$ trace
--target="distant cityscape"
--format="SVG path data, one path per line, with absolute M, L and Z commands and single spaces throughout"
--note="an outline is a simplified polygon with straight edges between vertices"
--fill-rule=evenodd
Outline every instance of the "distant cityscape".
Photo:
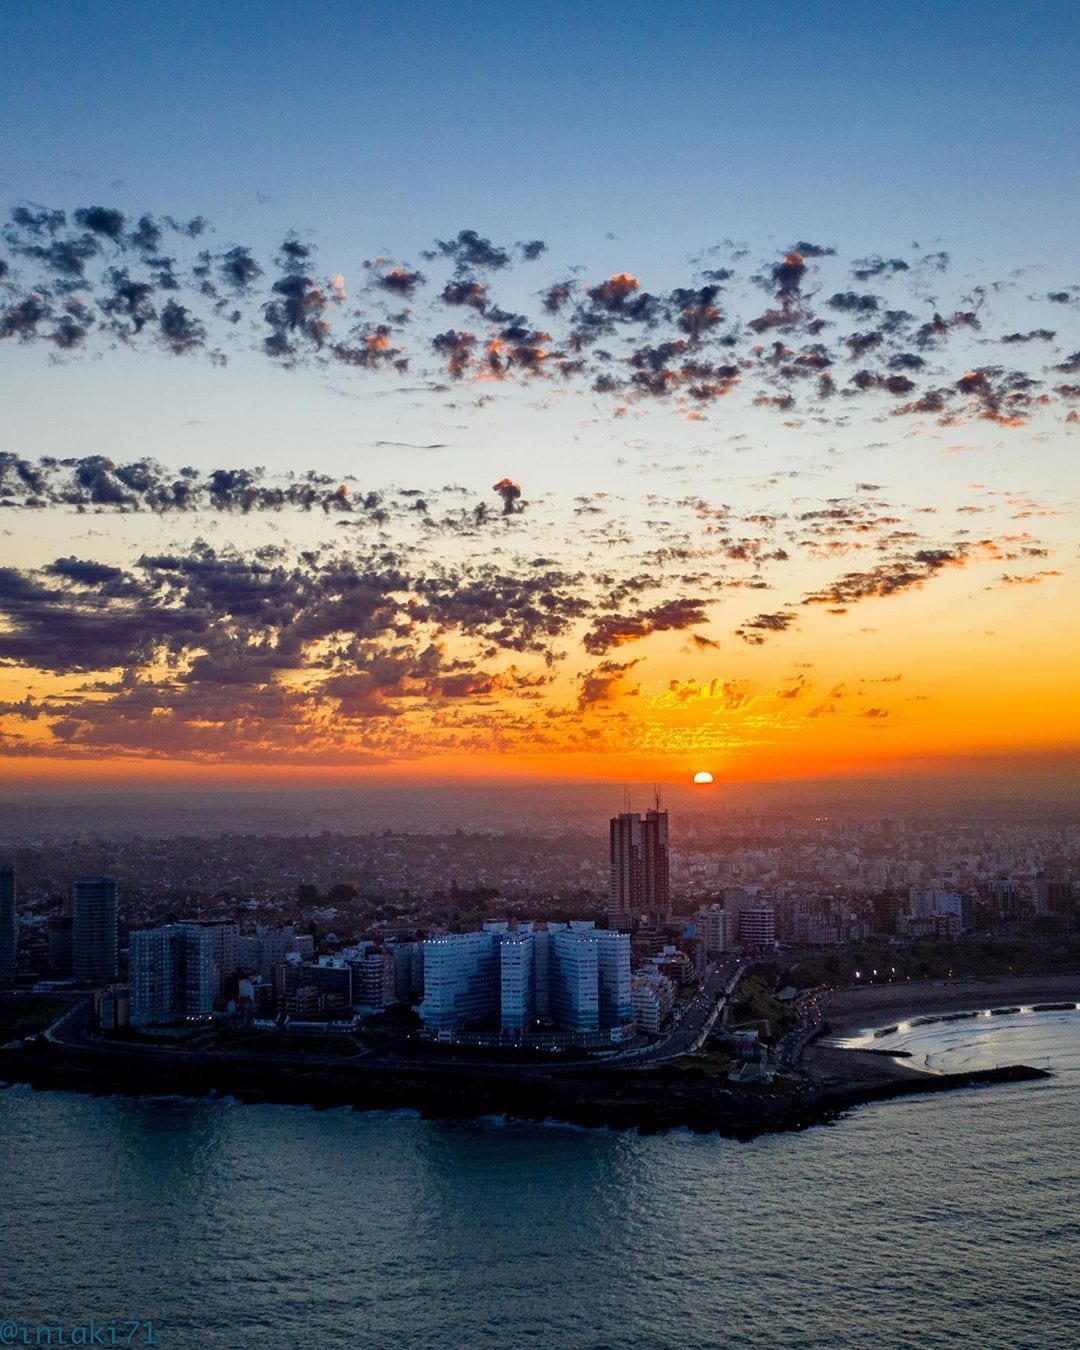
M 960 942 L 977 933 L 1043 934 L 1074 931 L 1080 906 L 1080 839 L 1069 829 L 943 829 L 912 821 L 728 821 L 711 848 L 699 831 L 673 844 L 668 814 L 658 802 L 642 815 L 627 809 L 609 820 L 606 887 L 599 885 L 603 864 L 581 854 L 583 841 L 464 835 L 321 836 L 297 841 L 224 836 L 216 840 L 149 841 L 126 848 L 124 876 L 78 876 L 64 900 L 54 895 L 56 858 L 42 850 L 20 849 L 19 864 L 0 867 L 0 982 L 37 991 L 93 988 L 102 1029 L 165 1027 L 223 1018 L 276 1029 L 338 1025 L 393 1014 L 430 1042 L 544 1049 L 613 1047 L 658 1036 L 724 955 L 838 947 L 867 940 Z M 206 893 L 208 869 L 222 879 L 239 868 L 255 871 L 260 854 L 264 875 L 278 878 L 269 894 Z M 192 884 L 185 903 L 178 898 L 178 869 L 191 858 Z M 418 878 L 434 868 L 443 883 L 420 897 Z M 302 877 L 317 853 L 325 890 Z M 291 850 L 293 895 L 283 898 L 281 880 Z M 359 875 L 348 863 L 362 854 Z

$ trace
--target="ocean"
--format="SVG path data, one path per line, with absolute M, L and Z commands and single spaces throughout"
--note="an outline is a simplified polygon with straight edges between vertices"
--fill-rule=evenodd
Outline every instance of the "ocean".
M 950 1070 L 1019 1061 L 1052 1067 L 1049 1081 L 965 1090 L 862 1107 L 835 1125 L 741 1142 L 681 1132 L 658 1136 L 490 1121 L 437 1123 L 410 1113 L 361 1113 L 233 1103 L 100 1098 L 15 1087 L 0 1092 L 0 1329 L 115 1324 L 151 1320 L 153 1343 L 162 1347 L 519 1347 L 830 1347 L 1078 1347 L 1080 1339 L 1080 1012 L 1032 1014 L 906 1027 L 876 1045 L 911 1049 L 915 1061 Z

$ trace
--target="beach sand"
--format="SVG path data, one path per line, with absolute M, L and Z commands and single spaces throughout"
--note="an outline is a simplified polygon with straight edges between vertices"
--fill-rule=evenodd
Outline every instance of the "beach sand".
M 1071 975 L 1017 976 L 980 980 L 908 982 L 841 989 L 827 995 L 823 1004 L 828 1029 L 822 1040 L 840 1036 L 851 1036 L 921 1016 L 1068 1001 L 1080 1002 L 1080 973 Z M 866 1083 L 897 1081 L 923 1075 L 923 1071 L 910 1067 L 901 1059 L 854 1049 L 843 1049 L 816 1042 L 804 1049 L 802 1067 L 821 1082 Z

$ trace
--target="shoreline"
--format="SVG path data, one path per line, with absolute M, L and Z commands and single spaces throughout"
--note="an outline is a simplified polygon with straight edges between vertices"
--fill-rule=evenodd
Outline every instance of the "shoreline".
M 81 1049 L 40 1038 L 0 1049 L 0 1085 L 22 1082 L 41 1090 L 69 1090 L 100 1096 L 210 1098 L 368 1111 L 411 1109 L 427 1118 L 457 1120 L 494 1116 L 522 1122 L 549 1122 L 652 1133 L 682 1128 L 745 1140 L 767 1133 L 796 1131 L 838 1120 L 858 1105 L 905 1096 L 1050 1077 L 1046 1070 L 1020 1065 L 953 1074 L 930 1074 L 880 1052 L 835 1048 L 812 1042 L 803 1049 L 803 1073 L 786 1088 L 738 1088 L 688 1059 L 632 1070 L 609 1065 L 575 1066 L 574 1071 L 485 1069 L 458 1063 L 435 1068 L 407 1064 L 314 1062 L 304 1065 L 236 1056 L 203 1056 L 107 1046 Z M 865 990 L 838 991 L 828 997 L 822 1031 L 826 1036 L 879 1018 L 881 1025 L 898 1006 L 911 1015 L 938 1010 L 1060 1001 L 1072 991 L 1080 1002 L 1080 977 L 1046 977 L 1021 981 L 969 982 L 963 987 L 877 988 L 868 1001 Z
M 936 1076 L 926 1069 L 913 1067 L 870 1044 L 864 1048 L 835 1046 L 825 1043 L 828 1039 L 864 1035 L 919 1018 L 938 1018 L 960 1013 L 1068 1002 L 1080 1003 L 1080 973 L 1063 975 L 1026 975 L 984 979 L 942 980 L 843 988 L 825 996 L 821 1036 L 805 1047 L 801 1061 L 808 1074 L 823 1085 L 905 1083 L 915 1092 L 917 1080 Z

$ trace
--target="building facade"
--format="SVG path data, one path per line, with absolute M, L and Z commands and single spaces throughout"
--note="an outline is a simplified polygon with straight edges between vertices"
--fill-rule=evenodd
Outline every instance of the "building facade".
M 741 944 L 750 947 L 761 947 L 773 945 L 776 940 L 776 931 L 775 912 L 770 906 L 743 909 L 740 914 L 740 928 L 739 933 Z
M 18 936 L 16 904 L 16 877 L 14 868 L 10 866 L 0 867 L 0 981 L 13 979 L 16 973 Z
M 594 932 L 582 925 L 572 925 L 551 931 L 550 951 L 551 1011 L 556 1026 L 561 1030 L 583 1032 L 598 1030 L 600 1025 L 599 970 L 599 951 Z
M 669 820 L 667 812 L 658 808 L 647 811 L 644 817 L 625 811 L 609 821 L 609 911 L 621 920 L 637 919 L 642 913 L 666 914 L 670 907 Z
M 594 930 L 597 947 L 598 999 L 599 1027 L 614 1027 L 630 1022 L 634 1017 L 631 987 L 631 947 L 629 934 L 611 930 Z
M 74 882 L 72 894 L 72 974 L 76 980 L 102 982 L 114 980 L 117 974 L 117 882 L 111 878 L 80 878 Z
M 431 939 L 425 943 L 425 995 L 419 1010 L 426 1029 L 435 1033 L 489 1032 L 510 1039 L 538 1034 L 546 1025 L 547 1035 L 600 1036 L 633 1024 L 634 1016 L 630 969 L 630 939 L 627 933 L 596 929 L 590 920 L 565 923 L 487 923 L 481 932 Z
M 236 920 L 228 919 L 191 920 L 210 934 L 215 986 L 215 996 L 220 1000 L 223 996 L 226 981 L 238 972 L 238 956 L 239 926 Z
M 208 1017 L 213 1010 L 215 992 L 214 937 L 207 928 L 196 923 L 176 923 L 153 929 L 136 931 L 131 934 L 129 950 L 130 1021 L 132 1026 L 166 1025 L 194 1017 Z
M 498 942 L 496 932 L 482 931 L 425 940 L 424 946 L 424 997 L 419 1011 L 425 1026 L 435 1031 L 478 1028 L 491 1024 L 498 1015 L 500 990 L 498 975 Z
M 530 927 L 502 935 L 499 947 L 500 997 L 500 1025 L 503 1031 L 524 1032 L 532 1026 L 536 1017 L 535 978 L 535 936 Z
M 709 955 L 721 954 L 730 950 L 732 945 L 730 916 L 718 903 L 699 909 L 697 916 L 697 930 L 704 942 L 706 950 Z

